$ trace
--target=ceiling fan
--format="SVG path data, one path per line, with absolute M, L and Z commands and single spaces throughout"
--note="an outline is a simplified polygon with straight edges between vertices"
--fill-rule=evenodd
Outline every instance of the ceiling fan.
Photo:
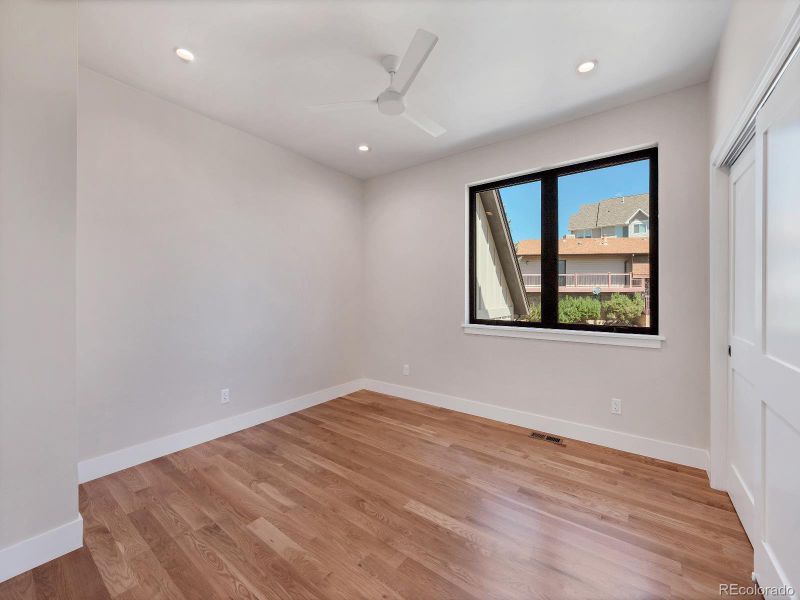
M 386 115 L 403 117 L 433 137 L 438 137 L 446 133 L 446 129 L 425 115 L 413 110 L 409 110 L 405 102 L 405 96 L 438 40 L 437 35 L 418 28 L 402 60 L 394 55 L 387 55 L 380 60 L 390 77 L 390 85 L 373 100 L 353 101 L 319 105 L 308 107 L 315 112 L 322 112 L 355 109 L 359 108 L 377 106 L 379 112 Z

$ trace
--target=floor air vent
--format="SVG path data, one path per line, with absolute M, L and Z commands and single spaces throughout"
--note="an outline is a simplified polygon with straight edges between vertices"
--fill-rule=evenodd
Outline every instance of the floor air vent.
M 562 438 L 555 436 L 542 432 L 537 431 L 533 431 L 530 435 L 533 439 L 544 441 L 558 445 L 564 446 L 566 445 L 562 442 Z

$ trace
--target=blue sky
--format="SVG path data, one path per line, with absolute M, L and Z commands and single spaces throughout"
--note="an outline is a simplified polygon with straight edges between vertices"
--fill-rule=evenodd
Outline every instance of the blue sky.
M 639 161 L 560 177 L 558 185 L 559 209 L 559 239 L 566 234 L 569 217 L 576 212 L 581 204 L 593 203 L 606 198 L 644 193 L 648 192 L 649 182 L 649 174 L 648 161 Z M 514 244 L 524 239 L 541 239 L 541 185 L 538 181 L 500 189 L 500 194 L 509 223 Z

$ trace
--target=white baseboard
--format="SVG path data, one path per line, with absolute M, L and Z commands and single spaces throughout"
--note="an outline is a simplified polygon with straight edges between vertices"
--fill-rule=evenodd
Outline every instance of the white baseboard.
M 83 520 L 80 515 L 74 520 L 7 547 L 0 549 L 0 582 L 4 581 L 81 547 L 83 542 Z
M 707 469 L 709 457 L 707 450 L 570 421 L 424 390 L 376 380 L 365 379 L 362 383 L 364 388 L 377 392 L 408 399 L 502 422 L 539 430 L 578 440 L 697 468 Z
M 708 467 L 708 454 L 707 450 L 546 416 L 429 391 L 370 379 L 358 379 L 299 397 L 152 440 L 79 462 L 78 467 L 79 482 L 83 483 L 204 442 L 325 402 L 361 389 L 366 389 L 516 425 L 542 430 L 574 439 L 703 469 Z
M 362 380 L 355 380 L 261 408 L 152 440 L 79 462 L 78 467 L 79 482 L 83 483 L 142 463 L 202 443 L 281 417 L 353 392 L 364 387 Z

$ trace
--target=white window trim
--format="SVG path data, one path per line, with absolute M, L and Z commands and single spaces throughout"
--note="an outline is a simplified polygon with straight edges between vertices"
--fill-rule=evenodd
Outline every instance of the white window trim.
M 474 324 L 462 324 L 464 334 L 520 338 L 580 343 L 660 349 L 667 339 L 661 335 L 649 335 L 596 331 L 565 330 L 527 327 Z

